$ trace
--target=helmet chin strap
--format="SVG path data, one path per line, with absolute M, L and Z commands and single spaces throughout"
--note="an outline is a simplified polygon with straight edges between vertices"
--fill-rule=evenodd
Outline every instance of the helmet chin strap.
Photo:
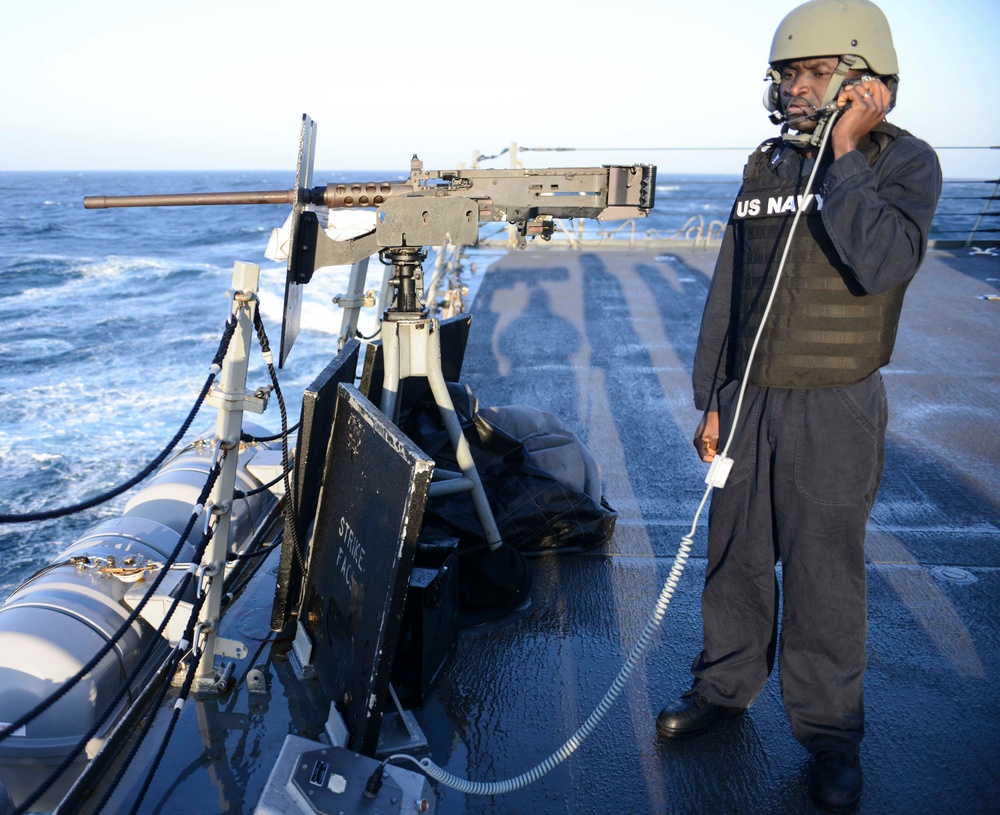
M 868 67 L 865 61 L 854 55 L 846 54 L 840 56 L 838 65 L 832 75 L 823 98 L 816 110 L 822 110 L 833 103 L 846 81 L 848 72 L 856 66 L 860 68 Z M 790 127 L 787 123 L 782 125 L 781 134 L 782 140 L 798 146 L 818 146 L 822 140 L 824 132 L 831 120 L 829 113 L 825 112 L 819 116 L 815 129 L 810 133 L 803 133 L 789 134 Z

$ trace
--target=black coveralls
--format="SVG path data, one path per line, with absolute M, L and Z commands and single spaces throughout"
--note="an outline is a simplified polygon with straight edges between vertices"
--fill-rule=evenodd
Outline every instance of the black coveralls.
M 713 493 L 709 522 L 708 564 L 703 598 L 704 648 L 693 664 L 694 689 L 716 704 L 748 708 L 762 689 L 773 666 L 777 636 L 778 589 L 774 565 L 780 557 L 784 597 L 779 658 L 782 697 L 796 737 L 811 753 L 831 749 L 857 754 L 864 730 L 863 689 L 867 619 L 864 532 L 882 475 L 887 406 L 879 370 L 857 382 L 829 387 L 795 389 L 748 385 L 730 454 L 735 463 L 725 487 Z M 873 296 L 909 282 L 925 254 L 928 232 L 942 184 L 938 158 L 926 143 L 905 134 L 888 144 L 871 167 L 860 151 L 850 152 L 817 173 L 823 225 L 840 257 L 866 293 Z M 726 231 L 703 316 L 693 375 L 696 408 L 720 411 L 721 450 L 730 431 L 738 388 L 735 332 L 744 253 L 732 218 Z M 773 172 L 798 177 L 808 173 L 798 153 L 792 149 Z

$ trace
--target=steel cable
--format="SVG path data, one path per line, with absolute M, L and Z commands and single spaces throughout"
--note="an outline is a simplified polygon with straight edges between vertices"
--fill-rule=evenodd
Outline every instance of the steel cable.
M 288 445 L 289 428 L 286 407 L 278 380 L 268 339 L 260 314 L 259 307 L 253 311 L 253 324 L 258 337 L 262 353 L 274 390 L 278 402 L 281 421 L 282 475 L 285 491 L 285 511 L 288 522 L 286 526 L 290 533 L 290 542 L 295 552 L 300 550 L 295 518 L 298 502 L 293 490 L 295 482 L 289 479 L 291 466 Z
M 129 815 L 135 815 L 139 809 L 164 756 L 182 710 L 187 701 L 204 651 L 198 647 L 198 643 L 193 643 L 194 649 L 192 653 L 193 658 L 189 664 L 187 673 L 171 713 L 171 718 L 152 763 L 145 775 L 142 786 L 135 798 L 132 807 L 129 811 Z M 194 624 L 198 614 L 194 610 L 183 635 L 185 640 L 192 643 L 194 636 Z M 208 592 L 203 592 L 197 604 L 198 611 L 207 596 Z
M 137 739 L 123 759 L 122 763 L 101 799 L 95 811 L 99 814 L 107 804 L 124 777 L 133 760 L 136 756 L 150 728 L 144 728 L 138 731 Z M 193 623 L 198 617 L 202 607 L 207 597 L 207 592 L 202 592 L 193 607 L 190 617 L 181 640 L 168 657 L 168 670 L 172 670 L 170 666 L 176 666 L 180 661 L 187 646 L 191 643 L 194 627 Z M 171 685 L 170 681 L 165 678 L 155 698 L 150 706 L 153 711 L 158 710 Z M 164 747 L 169 736 L 162 741 Z M 151 776 L 153 771 L 149 771 L 146 776 Z M 205 554 L 203 548 L 201 554 Z M 205 544 L 207 548 L 207 538 Z
M 115 498 L 144 480 L 158 468 L 187 432 L 201 407 L 216 377 L 238 323 L 234 315 L 227 324 L 209 374 L 190 412 L 179 430 L 157 457 L 153 460 L 140 472 L 122 484 L 109 491 L 80 503 L 62 508 L 40 512 L 21 514 L 0 514 L 0 524 L 34 522 L 68 516 L 92 508 Z

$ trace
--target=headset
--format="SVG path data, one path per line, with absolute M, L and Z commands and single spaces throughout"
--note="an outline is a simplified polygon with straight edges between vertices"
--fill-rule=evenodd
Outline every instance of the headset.
M 765 91 L 763 99 L 763 105 L 769 112 L 778 114 L 778 121 L 773 122 L 780 125 L 782 116 L 780 112 L 780 87 L 781 79 L 780 74 L 776 68 L 769 66 L 763 80 L 771 82 Z M 870 81 L 877 78 L 887 86 L 890 92 L 890 101 L 888 110 L 892 110 L 895 106 L 899 79 L 898 75 L 881 76 L 868 75 L 858 78 L 844 81 L 838 93 L 851 85 L 861 81 Z
M 763 79 L 769 83 L 764 93 L 762 102 L 769 115 L 769 120 L 774 124 L 782 126 L 782 138 L 791 141 L 806 142 L 817 146 L 828 121 L 830 113 L 839 108 L 836 102 L 837 95 L 856 83 L 880 80 L 890 90 L 890 101 L 887 109 L 887 113 L 895 107 L 899 79 L 898 75 L 879 76 L 871 74 L 849 79 L 843 79 L 839 85 L 835 85 L 834 80 L 837 76 L 844 76 L 852 67 L 867 68 L 865 61 L 859 57 L 852 55 L 842 55 L 821 104 L 813 113 L 789 121 L 781 108 L 781 76 L 779 70 L 773 65 L 769 66 Z M 817 119 L 819 124 L 811 135 L 787 136 L 788 131 L 795 123 L 808 119 Z

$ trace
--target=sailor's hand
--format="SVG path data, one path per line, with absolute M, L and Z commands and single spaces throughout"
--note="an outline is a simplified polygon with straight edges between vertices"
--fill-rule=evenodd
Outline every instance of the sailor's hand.
M 719 413 L 715 411 L 706 411 L 703 416 L 696 430 L 694 438 L 694 445 L 702 461 L 711 462 L 718 451 L 719 435 Z
M 890 104 L 891 94 L 887 86 L 876 78 L 867 78 L 843 89 L 837 98 L 837 105 L 843 110 L 835 124 L 832 134 L 834 155 L 837 158 L 857 148 L 858 141 L 870 132 L 885 119 Z

